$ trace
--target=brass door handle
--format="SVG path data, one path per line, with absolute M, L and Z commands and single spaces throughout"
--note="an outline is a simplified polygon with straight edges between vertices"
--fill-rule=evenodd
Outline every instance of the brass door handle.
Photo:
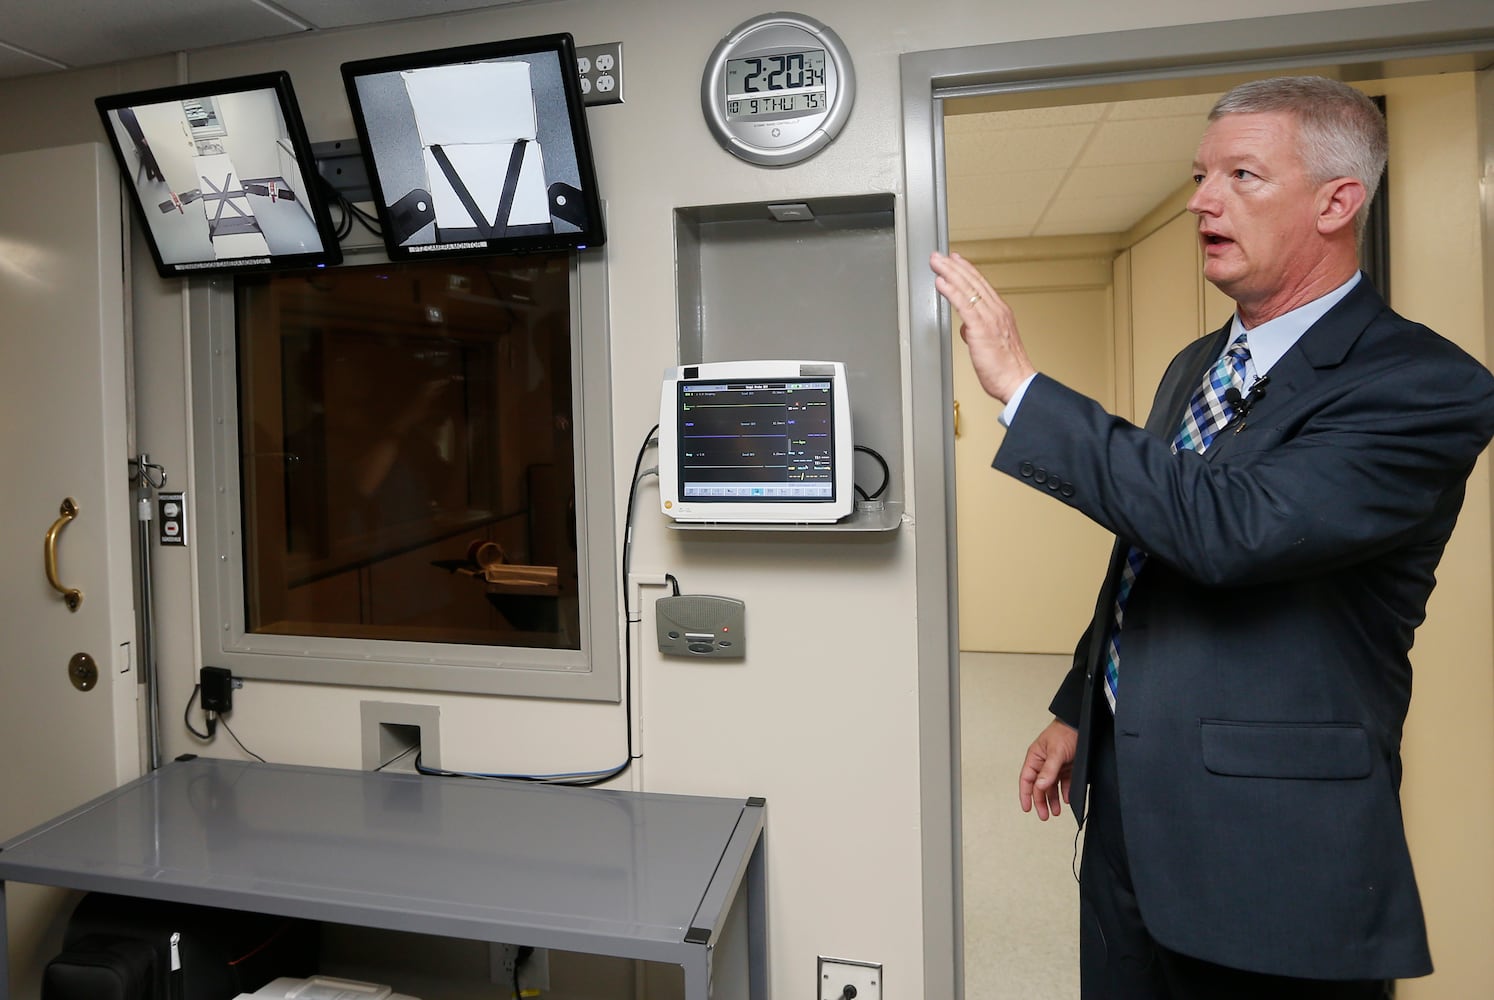
M 957 439 L 960 435 L 960 404 L 957 399 L 953 404 L 953 433 Z
M 64 499 L 60 507 L 60 515 L 48 531 L 45 538 L 44 557 L 45 572 L 50 585 L 61 594 L 70 611 L 77 612 L 82 600 L 82 593 L 78 589 L 65 587 L 58 577 L 56 551 L 56 543 L 61 530 L 78 515 L 78 507 L 73 498 L 69 497 Z

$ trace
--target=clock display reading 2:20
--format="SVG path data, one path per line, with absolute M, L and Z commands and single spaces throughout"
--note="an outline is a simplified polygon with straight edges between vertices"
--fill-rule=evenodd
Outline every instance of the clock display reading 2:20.
M 731 59 L 726 62 L 726 100 L 728 117 L 733 120 L 772 114 L 799 113 L 825 109 L 825 78 L 826 56 L 824 49 L 804 50 Z

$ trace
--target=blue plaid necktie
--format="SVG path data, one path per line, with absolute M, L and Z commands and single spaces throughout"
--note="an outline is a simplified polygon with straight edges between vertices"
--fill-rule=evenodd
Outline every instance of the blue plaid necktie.
M 1174 454 L 1183 449 L 1204 452 L 1233 415 L 1235 410 L 1224 398 L 1231 387 L 1242 391 L 1250 352 L 1245 338 L 1241 337 L 1226 352 L 1209 372 L 1193 396 L 1172 445 Z M 1117 592 L 1105 653 L 1105 694 L 1113 714 L 1115 709 L 1118 686 L 1119 640 L 1125 606 L 1135 581 L 1147 558 L 1147 553 L 1132 545 L 1128 550 Z

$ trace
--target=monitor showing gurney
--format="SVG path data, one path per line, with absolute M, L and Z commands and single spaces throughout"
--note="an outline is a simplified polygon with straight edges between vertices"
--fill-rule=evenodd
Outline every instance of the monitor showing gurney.
M 566 33 L 345 63 L 342 71 L 388 253 L 394 260 L 437 255 L 523 253 L 596 247 L 604 241 L 604 229 L 572 38 Z
M 342 258 L 320 189 L 313 157 L 288 74 L 278 72 L 102 97 L 95 101 L 144 227 L 159 272 L 167 277 L 222 271 L 246 271 L 335 264 Z

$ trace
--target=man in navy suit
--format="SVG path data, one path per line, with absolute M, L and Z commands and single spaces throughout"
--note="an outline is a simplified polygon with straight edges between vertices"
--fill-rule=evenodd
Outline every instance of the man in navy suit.
M 935 285 L 957 314 L 982 388 L 1003 403 L 1007 433 L 992 464 L 1109 528 L 1118 539 L 1094 615 L 1050 708 L 1056 718 L 1030 746 L 1019 776 L 1019 802 L 1045 820 L 1070 799 L 1086 835 L 1080 878 L 1082 995 L 1086 998 L 1197 1000 L 1385 997 L 1391 979 L 1428 974 L 1432 966 L 1399 806 L 1400 739 L 1411 690 L 1410 650 L 1475 462 L 1494 433 L 1494 376 L 1452 343 L 1391 311 L 1358 268 L 1358 234 L 1387 157 L 1384 117 L 1354 88 L 1318 77 L 1245 83 L 1216 103 L 1197 153 L 1189 210 L 1197 217 L 1205 276 L 1237 304 L 1231 323 L 1185 348 L 1168 367 L 1143 430 L 1035 371 L 1008 307 L 968 260 L 934 253 Z

